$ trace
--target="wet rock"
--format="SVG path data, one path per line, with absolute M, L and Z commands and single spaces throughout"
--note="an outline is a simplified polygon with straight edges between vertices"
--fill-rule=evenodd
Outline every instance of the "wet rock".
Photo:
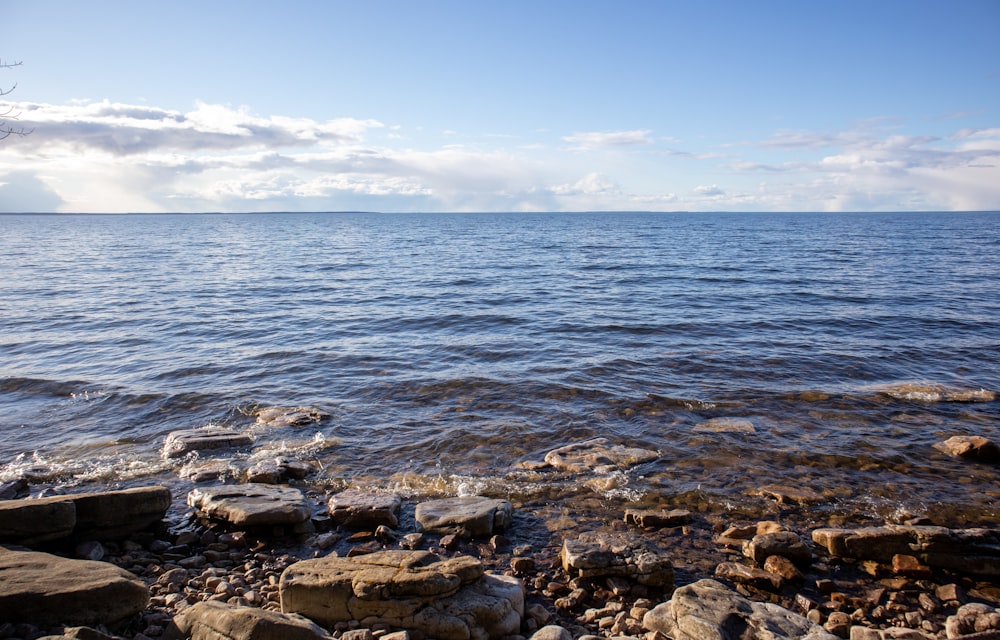
M 635 536 L 601 532 L 586 532 L 575 539 L 565 539 L 559 556 L 564 569 L 567 573 L 585 578 L 609 576 L 623 576 L 643 585 L 660 587 L 671 586 L 675 577 L 671 558 L 648 541 Z
M 196 460 L 184 465 L 179 471 L 179 475 L 182 479 L 186 479 L 196 483 L 201 483 L 215 481 L 226 478 L 235 478 L 239 476 L 240 470 L 233 464 L 229 461 L 221 460 L 210 460 L 206 461 Z
M 274 427 L 304 426 L 321 422 L 329 417 L 329 414 L 314 407 L 269 407 L 258 410 L 255 415 L 258 424 Z
M 294 525 L 302 523 L 309 519 L 311 511 L 302 492 L 296 488 L 275 486 L 260 484 L 245 484 L 243 485 L 225 485 L 192 490 L 188 495 L 187 503 L 205 517 L 226 522 L 237 527 L 279 525 Z
M 812 540 L 825 548 L 833 557 L 859 559 L 868 559 L 891 564 L 893 556 L 898 554 L 914 556 L 929 566 L 947 569 L 971 575 L 1000 576 L 1000 530 L 980 528 L 968 529 L 953 529 L 931 526 L 885 525 L 880 527 L 868 527 L 856 529 L 822 528 L 812 531 Z
M 982 436 L 954 436 L 934 445 L 935 448 L 949 455 L 975 461 L 993 463 L 1000 462 L 1000 446 Z
M 173 620 L 173 624 L 165 630 L 163 640 L 322 640 L 330 637 L 323 629 L 309 620 L 298 615 L 281 613 L 248 606 L 230 606 L 221 602 L 209 600 L 197 603 L 178 614 Z
M 773 499 L 781 504 L 804 505 L 815 504 L 824 501 L 824 497 L 820 494 L 805 487 L 794 487 L 774 485 L 770 485 L 755 490 L 750 494 Z
M 721 417 L 719 418 L 713 418 L 700 423 L 694 427 L 692 431 L 696 433 L 735 433 L 740 434 L 755 433 L 756 429 L 754 425 L 750 420 L 743 418 Z
M 0 541 L 18 542 L 25 544 L 59 539 L 67 537 L 90 538 L 101 540 L 119 538 L 141 530 L 162 519 L 170 505 L 171 499 L 169 490 L 164 487 L 146 487 L 124 490 L 54 496 L 43 498 L 0 501 Z
M 253 483 L 279 484 L 286 483 L 291 479 L 304 479 L 312 469 L 309 464 L 284 456 L 257 462 L 247 470 L 247 481 Z
M 600 437 L 558 448 L 547 453 L 544 459 L 548 464 L 561 470 L 578 473 L 608 473 L 612 471 L 629 468 L 659 458 L 659 453 L 651 450 L 611 444 L 606 438 Z
M 759 589 L 774 591 L 779 591 L 785 582 L 781 576 L 758 568 L 731 562 L 723 562 L 718 565 L 715 572 L 716 576 L 734 583 L 749 585 Z
M 876 389 L 879 393 L 895 399 L 924 402 L 993 402 L 997 396 L 995 392 L 980 388 L 963 388 L 928 382 L 908 382 L 883 386 Z
M 27 495 L 28 491 L 28 481 L 24 478 L 18 478 L 13 480 L 7 481 L 0 483 L 0 500 L 13 500 Z
M 465 496 L 428 501 L 416 505 L 415 518 L 422 532 L 438 534 L 454 534 L 466 537 L 488 537 L 509 527 L 513 516 L 513 506 L 508 501 L 477 496 Z
M 253 441 L 249 434 L 222 427 L 209 426 L 200 428 L 174 431 L 168 434 L 165 439 L 162 453 L 164 458 L 170 458 L 179 457 L 193 451 L 210 450 L 224 448 L 237 448 L 251 445 Z
M 704 579 L 677 589 L 670 600 L 651 609 L 643 618 L 643 627 L 650 632 L 658 632 L 674 640 L 694 640 L 739 638 L 743 640 L 833 640 L 837 637 L 803 617 L 775 604 L 752 602 L 714 580 Z
M 662 510 L 650 510 L 626 509 L 624 517 L 625 522 L 631 524 L 641 527 L 654 527 L 661 528 L 682 526 L 691 522 L 691 512 L 683 509 L 677 509 L 668 511 Z
M 352 528 L 365 529 L 371 529 L 382 525 L 394 528 L 398 526 L 398 517 L 402 503 L 401 497 L 389 494 L 382 494 L 354 489 L 348 489 L 332 496 L 328 503 L 331 521 L 336 524 Z
M 759 565 L 763 565 L 768 557 L 777 555 L 787 558 L 799 566 L 808 566 L 812 559 L 812 553 L 798 535 L 789 531 L 760 534 L 743 543 L 742 551 L 745 556 L 751 559 Z
M 62 558 L 46 553 L 27 551 L 13 551 L 0 547 L 0 620 L 12 622 L 28 622 L 39 625 L 105 625 L 114 626 L 127 620 L 145 608 L 149 598 L 148 587 L 134 575 L 109 563 Z
M 486 574 L 479 560 L 463 555 L 443 561 L 429 552 L 393 550 L 347 558 L 328 557 L 302 561 L 289 566 L 280 578 L 281 611 L 299 613 L 321 624 L 330 625 L 361 619 L 367 626 L 380 625 L 422 633 L 427 637 L 443 640 L 468 640 L 472 638 L 497 638 L 518 633 L 524 612 L 524 591 L 520 581 L 512 577 Z

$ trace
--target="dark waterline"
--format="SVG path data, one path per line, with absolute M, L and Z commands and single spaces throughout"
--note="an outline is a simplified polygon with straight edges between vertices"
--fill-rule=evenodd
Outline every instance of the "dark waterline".
M 792 485 L 820 493 L 819 511 L 925 511 L 956 522 L 996 522 L 1000 486 L 994 468 L 950 459 L 932 446 L 949 435 L 978 434 L 998 440 L 999 402 L 949 402 L 929 395 L 898 398 L 882 391 L 902 381 L 969 390 L 1000 391 L 1000 213 L 778 214 L 331 214 L 4 216 L 0 218 L 0 480 L 30 470 L 40 486 L 176 480 L 181 461 L 163 461 L 158 453 L 167 432 L 212 423 L 254 429 L 257 446 L 236 456 L 239 463 L 281 451 L 292 452 L 323 467 L 322 480 L 428 492 L 478 491 L 567 501 L 585 494 L 616 501 L 706 504 L 719 509 L 743 509 L 762 485 Z M 595 435 L 661 452 L 658 461 L 611 476 L 583 477 L 522 469 L 552 448 Z M 251 427 L 254 406 L 315 404 L 332 415 L 317 428 L 277 431 Z M 717 416 L 750 420 L 755 433 L 704 433 L 695 427 Z

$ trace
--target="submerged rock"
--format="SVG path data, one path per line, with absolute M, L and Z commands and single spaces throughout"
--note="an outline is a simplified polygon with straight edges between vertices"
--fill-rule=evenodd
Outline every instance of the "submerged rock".
M 641 527 L 676 527 L 685 525 L 690 523 L 692 518 L 690 510 L 676 509 L 668 511 L 664 510 L 651 510 L 631 509 L 625 510 L 624 520 L 626 523 L 635 525 Z
M 486 537 L 510 527 L 513 515 L 513 506 L 509 501 L 478 496 L 463 496 L 422 502 L 416 506 L 415 518 L 421 530 L 426 533 L 453 534 L 466 537 Z
M 895 399 L 924 402 L 991 402 L 997 399 L 996 392 L 983 389 L 954 387 L 942 384 L 929 382 L 904 382 L 879 387 L 875 389 L 880 393 Z
M 886 525 L 879 527 L 868 527 L 856 529 L 822 528 L 812 531 L 812 540 L 825 548 L 833 557 L 874 560 L 889 564 L 895 555 L 911 555 L 929 566 L 947 569 L 971 575 L 1000 576 L 1000 530 L 980 528 L 968 529 L 954 529 L 932 526 Z
M 190 452 L 204 450 L 245 447 L 252 444 L 253 440 L 249 434 L 222 427 L 209 426 L 200 428 L 174 431 L 168 434 L 165 439 L 162 453 L 164 458 L 180 457 Z
M 301 426 L 318 423 L 328 418 L 328 414 L 314 407 L 269 407 L 258 410 L 255 414 L 257 423 L 273 427 Z
M 524 590 L 520 580 L 512 577 L 486 574 L 480 561 L 464 555 L 443 561 L 428 552 L 392 550 L 347 558 L 329 557 L 302 561 L 289 566 L 282 574 L 279 585 L 282 612 L 301 614 L 321 624 L 330 625 L 357 620 L 369 626 L 382 625 L 419 632 L 430 638 L 442 640 L 482 640 L 502 637 L 518 633 L 524 612 Z
M 713 418 L 700 423 L 694 427 L 692 431 L 696 433 L 739 433 L 743 434 L 756 432 L 756 428 L 750 420 L 743 418 L 722 417 L 718 418 Z
M 746 640 L 836 640 L 837 636 L 799 615 L 775 604 L 752 602 L 713 579 L 704 579 L 677 589 L 670 600 L 651 609 L 643 618 L 643 627 L 649 631 L 658 632 L 674 640 L 738 639 Z
M 96 561 L 67 559 L 45 553 L 26 551 L 15 551 L 0 547 L 0 620 L 8 622 L 28 622 L 35 625 L 118 625 L 144 610 L 149 599 L 148 588 L 136 576 L 111 564 Z
M 935 448 L 949 455 L 975 461 L 994 463 L 1000 461 L 1000 446 L 984 437 L 978 436 L 954 436 L 934 445 Z
M 600 437 L 558 448 L 547 453 L 544 461 L 560 470 L 578 473 L 606 473 L 631 467 L 655 460 L 659 457 L 659 453 L 652 450 L 611 444 L 606 438 Z
M 246 606 L 230 606 L 217 601 L 210 600 L 196 603 L 175 616 L 170 627 L 165 630 L 164 640 L 322 640 L 329 637 L 325 630 L 306 618 L 293 614 L 287 614 Z
M 247 471 L 247 481 L 253 483 L 282 484 L 294 479 L 304 479 L 312 469 L 310 465 L 304 462 L 284 456 L 279 456 L 274 458 L 260 461 L 251 466 Z
M 243 484 L 241 485 L 227 485 L 195 489 L 188 494 L 187 503 L 205 517 L 227 522 L 237 527 L 254 526 L 297 525 L 310 519 L 311 509 L 302 491 L 296 488 L 275 486 L 262 484 Z

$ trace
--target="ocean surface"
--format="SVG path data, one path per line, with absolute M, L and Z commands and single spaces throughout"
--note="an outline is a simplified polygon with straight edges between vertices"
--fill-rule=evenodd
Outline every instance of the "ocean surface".
M 932 445 L 954 435 L 1000 436 L 1000 213 L 990 213 L 584 214 L 329 214 L 0 216 L 0 481 L 27 476 L 33 493 L 165 482 L 179 492 L 191 487 L 180 471 L 220 456 L 235 470 L 278 453 L 300 458 L 318 470 L 307 482 L 316 487 L 358 486 L 429 495 L 476 493 L 567 505 L 596 500 L 611 505 L 672 505 L 749 514 L 776 508 L 764 488 L 789 487 L 811 495 L 807 508 L 818 517 L 926 514 L 943 525 L 1000 522 L 999 467 L 950 458 Z M 548 450 L 594 437 L 658 452 L 657 459 L 629 469 L 574 474 L 537 468 Z M 210 424 L 252 432 L 256 443 L 246 450 L 167 460 L 160 454 L 167 433 Z M 269 406 L 314 406 L 330 414 L 328 420 L 303 427 L 271 428 L 254 424 L 254 411 Z

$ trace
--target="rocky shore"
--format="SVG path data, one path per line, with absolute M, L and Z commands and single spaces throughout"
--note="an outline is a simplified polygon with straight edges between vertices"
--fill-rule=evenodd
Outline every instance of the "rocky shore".
M 387 490 L 348 488 L 326 491 L 302 480 L 309 472 L 294 460 L 274 459 L 237 484 L 208 475 L 182 497 L 156 486 L 82 494 L 26 497 L 27 485 L 16 482 L 0 487 L 0 639 L 35 640 L 42 637 L 156 640 L 263 639 L 426 640 L 625 638 L 688 640 L 778 638 L 876 640 L 886 638 L 1000 640 L 1000 528 L 948 528 L 915 514 L 900 514 L 893 522 L 814 521 L 809 496 L 788 487 L 763 487 L 762 494 L 780 506 L 773 518 L 757 519 L 674 504 L 612 504 L 599 497 L 566 505 L 543 500 L 512 502 L 501 496 L 399 496 Z M 584 475 L 641 464 L 656 453 L 595 438 L 549 452 L 543 465 Z M 163 454 L 177 457 L 198 449 L 233 446 L 240 434 L 221 430 L 169 436 Z M 974 464 L 994 464 L 996 448 L 989 440 L 952 440 L 940 445 Z M 323 419 L 320 412 L 296 409 L 266 413 L 268 419 L 290 423 Z M 167 523 L 168 510 L 183 514 Z

